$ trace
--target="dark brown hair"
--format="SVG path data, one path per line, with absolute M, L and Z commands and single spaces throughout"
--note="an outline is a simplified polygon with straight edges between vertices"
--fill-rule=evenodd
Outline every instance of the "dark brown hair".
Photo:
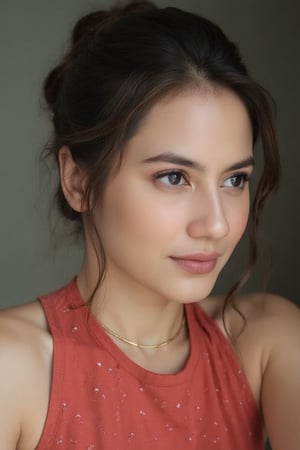
M 226 305 L 231 296 L 246 280 L 257 257 L 257 233 L 260 215 L 270 194 L 278 188 L 280 166 L 270 98 L 266 91 L 249 76 L 236 45 L 227 38 L 219 27 L 201 16 L 172 7 L 158 8 L 151 2 L 132 2 L 122 7 L 116 6 L 108 11 L 96 11 L 80 19 L 73 30 L 71 45 L 59 64 L 48 75 L 44 84 L 44 96 L 53 116 L 54 133 L 52 142 L 46 147 L 44 157 L 53 157 L 57 161 L 59 149 L 64 145 L 68 146 L 75 161 L 86 170 L 87 176 L 86 202 L 92 214 L 95 199 L 100 200 L 115 161 L 121 156 L 124 145 L 137 131 L 143 119 L 152 106 L 164 96 L 192 87 L 200 87 L 205 84 L 225 87 L 237 94 L 249 112 L 253 133 L 253 147 L 260 137 L 263 151 L 263 166 L 252 203 L 248 228 L 250 243 L 250 252 L 248 264 L 243 276 L 230 291 L 224 304 L 223 319 Z M 82 231 L 82 215 L 71 209 L 64 196 L 59 182 L 56 193 L 57 206 L 62 215 L 74 223 L 77 232 Z M 97 234 L 98 244 L 99 279 L 91 298 L 101 283 L 105 274 L 105 256 L 102 250 L 100 238 Z

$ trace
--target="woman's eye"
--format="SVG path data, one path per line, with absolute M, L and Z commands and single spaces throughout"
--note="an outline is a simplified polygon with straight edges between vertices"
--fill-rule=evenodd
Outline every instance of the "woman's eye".
M 226 179 L 223 184 L 224 187 L 235 188 L 242 189 L 249 180 L 249 175 L 245 173 L 238 173 L 240 174 L 235 174 Z
M 170 172 L 166 172 L 155 175 L 155 179 L 160 181 L 163 184 L 167 186 L 178 186 L 187 185 L 188 183 L 187 181 L 184 173 L 180 171 L 174 171 Z

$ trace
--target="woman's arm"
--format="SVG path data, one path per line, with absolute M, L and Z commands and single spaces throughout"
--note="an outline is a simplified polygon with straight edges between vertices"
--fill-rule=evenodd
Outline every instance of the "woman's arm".
M 45 322 L 41 308 L 37 301 L 23 306 L 10 309 L 0 312 L 0 450 L 31 450 L 36 447 L 42 431 L 47 411 L 51 378 L 52 341 L 45 327 Z
M 0 411 L 0 448 L 7 450 L 16 450 L 21 432 L 21 414 L 24 392 L 24 378 L 26 378 L 26 367 L 22 367 L 23 358 L 21 351 L 22 344 L 17 342 L 12 329 L 11 322 L 6 313 L 1 313 L 0 320 Z
M 300 310 L 294 305 L 281 297 L 269 296 L 266 303 L 267 319 L 265 334 L 267 337 L 268 347 L 266 350 L 268 355 L 262 383 L 262 406 L 269 439 L 273 450 L 299 450 L 300 446 Z

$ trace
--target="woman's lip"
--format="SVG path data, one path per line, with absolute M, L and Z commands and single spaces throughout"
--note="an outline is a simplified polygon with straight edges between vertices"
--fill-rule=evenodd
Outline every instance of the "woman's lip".
M 214 258 L 210 255 L 208 260 L 207 257 L 209 255 L 205 255 L 207 259 L 200 259 L 202 260 L 196 259 L 188 259 L 184 258 L 172 257 L 171 258 L 180 268 L 190 273 L 198 275 L 205 274 L 207 274 L 213 271 L 216 265 L 218 260 L 217 257 Z
M 199 262 L 203 262 L 207 261 L 216 260 L 220 255 L 220 254 L 216 252 L 213 252 L 209 253 L 202 253 L 190 254 L 171 256 L 172 259 L 179 260 L 194 261 Z

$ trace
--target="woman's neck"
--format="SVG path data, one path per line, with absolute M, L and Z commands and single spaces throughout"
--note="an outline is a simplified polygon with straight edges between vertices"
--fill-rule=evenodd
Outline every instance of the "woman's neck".
M 92 301 L 91 310 L 96 319 L 101 323 L 117 334 L 131 341 L 144 345 L 154 345 L 168 340 L 175 335 L 181 325 L 184 312 L 184 305 L 176 302 L 165 299 L 156 293 L 146 288 L 111 266 L 109 266 L 104 280 L 100 288 L 96 292 Z M 85 260 L 77 277 L 77 285 L 82 297 L 85 301 L 89 298 L 96 285 L 98 277 L 88 262 Z

